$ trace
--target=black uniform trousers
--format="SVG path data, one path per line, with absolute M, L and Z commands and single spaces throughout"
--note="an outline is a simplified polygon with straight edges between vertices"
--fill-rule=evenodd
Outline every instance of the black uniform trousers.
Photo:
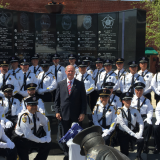
M 116 132 L 115 130 L 113 131 L 111 132 L 113 133 L 109 133 L 111 134 L 104 137 L 103 138 L 105 142 L 106 145 L 114 147 L 113 146 L 113 138 Z
M 153 129 L 154 137 L 154 141 L 156 148 L 160 150 L 160 125 L 154 125 Z
M 45 92 L 44 95 L 38 94 L 37 94 L 39 98 L 40 98 L 45 102 L 53 102 L 53 93 L 51 92 Z
M 6 157 L 6 160 L 17 160 L 17 152 L 16 148 L 10 149 L 9 148 L 3 149 L 5 148 L 0 148 L 0 156 Z
M 70 129 L 73 122 L 71 119 L 67 120 L 63 120 L 62 118 L 61 122 L 63 127 L 64 133 L 65 134 L 62 133 L 61 137 L 63 137 L 68 131 Z M 68 152 L 69 150 L 68 146 L 65 144 L 64 145 L 64 150 L 65 156 L 69 156 Z M 75 123 L 79 123 L 80 126 L 82 126 L 82 122 L 78 122 L 78 121 Z M 74 122 L 75 122 L 75 121 L 74 120 Z
M 127 132 L 124 132 L 120 130 L 118 132 L 118 139 L 120 146 L 120 148 L 121 152 L 127 156 L 128 156 L 129 152 L 129 143 L 130 139 L 135 142 L 137 143 L 137 155 L 139 158 L 143 149 L 144 141 L 144 139 L 137 139 L 134 137 L 130 136 Z
M 17 115 L 13 116 L 7 116 L 6 118 L 13 123 L 13 126 L 10 128 L 5 128 L 4 131 L 6 135 L 10 138 L 11 138 L 12 134 L 13 131 L 17 123 L 18 117 Z
M 154 97 L 156 101 L 156 106 L 158 102 L 159 102 L 160 98 L 160 96 L 155 93 L 155 97 Z
M 29 150 L 34 148 L 38 149 L 38 153 L 36 157 L 35 156 L 34 160 L 47 160 L 47 156 L 48 157 L 51 145 L 51 143 L 37 143 L 29 140 L 25 138 L 18 137 L 15 142 L 15 143 L 19 157 L 22 160 L 29 160 Z

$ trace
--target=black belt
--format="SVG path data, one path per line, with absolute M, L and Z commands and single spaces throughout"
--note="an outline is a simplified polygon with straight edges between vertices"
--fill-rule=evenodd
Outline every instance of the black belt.
M 144 118 L 148 116 L 145 114 L 140 115 L 143 117 L 141 118 Z

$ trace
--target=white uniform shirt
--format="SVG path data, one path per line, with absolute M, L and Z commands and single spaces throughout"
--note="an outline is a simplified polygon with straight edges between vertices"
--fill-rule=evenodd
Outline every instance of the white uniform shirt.
M 156 73 L 152 79 L 151 84 L 152 90 L 158 95 L 160 95 L 160 72 Z
M 97 86 L 96 86 L 98 90 L 102 89 L 104 87 L 102 86 L 105 76 L 109 78 L 106 79 L 106 82 L 111 82 L 115 83 L 115 87 L 114 85 L 113 90 L 117 90 L 119 86 L 119 83 L 117 75 L 111 70 L 110 72 L 106 73 L 107 72 L 102 72 L 100 75 L 100 77 L 97 82 Z
M 38 111 L 45 115 L 45 111 L 44 104 L 42 100 L 42 99 L 39 98 L 38 101 L 38 103 L 37 107 Z M 26 109 L 27 103 L 23 101 L 27 100 L 26 99 L 30 97 L 30 96 L 26 97 L 22 100 L 21 104 L 22 106 L 22 112 L 24 112 L 27 108 Z
M 44 73 L 44 71 L 40 73 L 37 78 L 38 80 L 38 90 L 37 90 L 39 94 L 44 94 L 46 92 L 50 92 L 56 89 L 57 87 L 57 83 L 54 75 L 49 71 L 48 71 Z M 45 78 L 43 80 L 43 88 L 41 88 L 41 85 L 40 85 L 42 81 L 43 75 L 43 73 Z
M 0 118 L 1 122 L 0 120 L 1 124 L 3 124 L 4 127 L 5 125 L 6 120 L 5 116 L 4 107 L 3 108 L 2 103 L 0 103 Z M 2 102 L 2 101 L 1 100 L 1 102 Z
M 109 129 L 109 134 L 115 129 L 116 123 L 116 117 L 117 119 L 116 110 L 115 111 L 114 106 L 110 106 L 108 111 L 106 113 L 105 115 L 106 119 L 106 125 L 111 127 Z M 94 125 L 97 125 L 101 127 L 102 125 L 103 120 L 102 120 L 99 122 L 98 122 L 101 118 L 103 115 L 103 107 L 104 107 L 102 103 L 99 103 L 101 104 L 95 106 L 93 110 L 92 116 Z M 107 111 L 108 106 L 108 104 L 105 106 L 105 107 Z M 105 130 L 103 127 L 102 130 Z
M 123 68 L 120 70 L 120 73 L 118 69 L 114 71 L 118 77 L 118 79 L 120 79 L 122 75 L 129 73 Z M 119 77 L 118 75 L 119 72 Z
M 128 121 L 124 115 L 121 114 L 123 113 L 120 108 L 117 112 L 117 122 L 119 125 L 119 129 L 128 133 L 129 135 L 134 136 L 135 136 L 135 134 L 132 130 L 134 129 L 133 126 L 136 126 L 136 122 L 140 123 L 139 124 L 139 128 L 140 128 L 139 132 L 141 135 L 142 137 L 144 126 L 143 120 L 140 114 L 137 109 L 129 107 L 131 108 L 129 108 L 130 110 L 131 116 L 131 120 L 132 126 L 131 124 L 131 128 L 132 129 L 128 128 Z M 124 106 L 123 109 L 126 114 L 127 118 L 128 116 L 128 108 Z
M 17 80 L 16 79 L 13 75 L 9 75 L 9 73 L 6 73 L 5 76 L 5 80 L 7 78 L 6 82 L 4 83 L 7 84 L 12 84 L 14 86 L 13 95 L 13 96 L 20 91 L 20 87 Z M 0 77 L 0 89 L 3 84 L 3 75 L 1 72 Z M 1 97 L 5 97 L 3 92 L 2 91 L 1 89 L 0 91 L 0 95 Z
M 18 119 L 15 131 L 17 135 L 18 134 L 20 136 L 24 135 L 23 138 L 25 138 L 35 142 L 40 143 L 40 138 L 36 137 L 33 133 L 34 129 L 33 130 L 34 126 L 33 114 L 31 113 L 27 110 L 26 111 L 21 113 L 18 115 Z M 48 120 L 44 115 L 39 112 L 34 113 L 36 114 L 36 128 L 38 132 L 39 127 L 42 126 L 43 126 L 44 129 L 46 133 L 46 136 L 50 136 L 50 125 Z M 28 115 L 27 117 L 27 115 L 23 115 L 22 118 L 21 115 L 24 113 L 27 113 Z M 20 126 L 19 124 L 19 120 L 20 122 Z M 21 117 L 21 120 L 20 120 L 20 116 Z M 28 119 L 30 118 L 30 120 Z M 29 118 L 28 117 L 29 115 Z
M 122 106 L 122 104 L 119 97 L 113 94 L 110 96 L 110 101 L 111 105 L 116 107 L 116 109 L 123 107 Z M 99 97 L 96 104 L 100 104 L 101 102 Z
M 142 76 L 144 79 L 146 83 L 146 84 L 143 95 L 145 95 L 151 92 L 152 90 L 151 83 L 153 76 L 153 74 L 147 70 L 144 71 L 143 76 L 142 75 L 142 70 L 141 70 L 137 72 L 139 73 L 138 74 Z
M 146 114 L 148 119 L 150 119 L 151 121 L 153 114 L 153 106 L 151 104 L 149 99 L 146 99 L 145 103 L 142 102 L 144 101 L 145 97 L 143 96 L 141 96 L 140 99 L 140 107 L 142 105 L 142 107 L 140 109 L 140 113 L 141 115 Z M 132 99 L 131 103 L 131 107 L 138 109 L 137 107 L 138 99 L 138 98 L 135 94 L 134 97 Z M 141 104 L 143 103 L 143 105 Z
M 157 106 L 155 110 L 155 113 L 156 119 L 160 124 L 160 101 L 159 103 L 158 101 Z
M 127 74 L 121 77 L 119 82 L 120 86 L 120 89 L 122 93 L 129 92 L 131 92 L 131 89 L 130 89 L 132 82 L 132 74 L 130 73 Z M 139 81 L 145 84 L 145 82 L 142 76 L 138 76 L 140 75 L 136 73 L 134 75 L 134 83 L 137 81 Z
M 93 78 L 93 71 L 90 67 L 89 65 L 86 70 L 88 74 L 90 74 Z
M 57 67 L 57 80 L 56 78 L 57 83 L 67 78 L 67 76 L 65 72 L 65 68 L 62 66 L 58 64 Z M 55 76 L 55 65 L 51 65 L 53 66 L 50 66 L 49 71 L 53 73 Z
M 24 81 L 24 72 L 21 70 L 18 77 L 17 76 L 17 81 L 18 79 L 20 87 L 21 91 L 20 89 L 19 93 L 20 94 L 24 97 L 27 97 L 28 95 L 27 90 L 24 91 L 24 87 L 23 85 Z M 26 81 L 26 85 L 32 83 L 38 84 L 38 81 L 34 73 L 31 73 L 31 71 L 29 69 L 26 73 L 26 79 L 27 77 Z M 23 86 L 23 88 L 21 87 Z
M 35 76 L 36 74 L 36 78 L 37 77 L 39 73 L 43 71 L 42 69 L 38 64 L 35 68 L 36 72 Z M 34 66 L 33 65 L 29 67 L 29 69 L 33 74 L 34 72 Z
M 85 86 L 86 94 L 90 94 L 93 90 L 94 91 L 95 86 L 94 82 L 95 83 L 91 75 L 86 72 L 83 76 L 83 81 Z M 81 81 L 82 75 L 80 72 L 76 78 L 77 80 Z
M 14 98 L 10 98 L 10 102 L 12 105 L 11 110 L 11 114 L 12 116 L 17 115 L 21 112 L 22 108 L 20 104 L 20 101 L 18 99 Z M 5 98 L 3 98 L 3 105 L 5 113 L 6 114 L 8 112 L 9 108 L 8 100 L 5 96 Z
M 10 73 L 12 75 L 13 75 L 13 71 L 15 71 L 15 73 L 14 78 L 15 76 L 16 80 L 19 73 L 21 70 L 19 67 L 15 70 L 12 69 L 7 72 Z
M 78 75 L 79 73 L 79 69 L 77 65 L 76 64 L 72 65 L 75 67 L 75 75 Z

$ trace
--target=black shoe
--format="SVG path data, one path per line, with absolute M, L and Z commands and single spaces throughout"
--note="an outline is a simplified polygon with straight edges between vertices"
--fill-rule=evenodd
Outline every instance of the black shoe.
M 138 156 L 138 158 L 137 156 L 135 160 L 144 160 L 140 157 L 142 156 Z
M 158 154 L 160 152 L 159 149 L 155 148 L 153 151 L 153 154 Z
M 129 147 L 129 151 L 134 151 L 134 147 L 133 143 L 130 143 Z
M 66 156 L 62 159 L 65 160 L 69 160 L 69 158 L 70 157 Z
M 143 153 L 148 153 L 149 151 L 147 144 L 148 143 L 144 143 Z

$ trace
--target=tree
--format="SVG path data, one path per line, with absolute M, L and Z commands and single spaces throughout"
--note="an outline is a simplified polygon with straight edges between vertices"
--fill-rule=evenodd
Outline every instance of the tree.
M 0 8 L 5 8 L 3 9 L 7 8 L 8 5 L 9 7 L 9 3 L 7 3 L 3 4 L 3 0 L 1 0 L 0 4 Z
M 145 0 L 141 0 L 143 1 L 137 2 L 133 2 L 134 7 L 135 9 L 135 5 L 136 3 L 136 7 L 139 2 L 139 7 L 142 9 L 146 10 L 147 11 L 146 16 L 146 46 L 153 45 L 160 49 L 160 0 L 154 0 L 156 1 L 149 0 L 151 1 Z

